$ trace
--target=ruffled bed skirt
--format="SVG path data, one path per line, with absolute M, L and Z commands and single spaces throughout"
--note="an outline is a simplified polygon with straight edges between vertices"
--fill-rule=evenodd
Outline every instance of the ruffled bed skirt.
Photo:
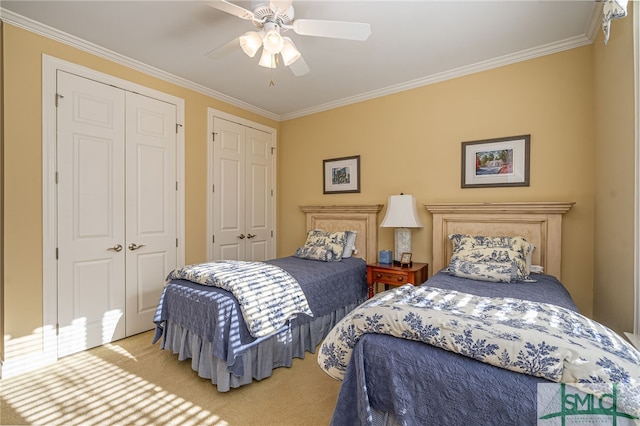
M 229 372 L 225 361 L 213 355 L 212 343 L 204 340 L 199 336 L 187 329 L 170 321 L 165 324 L 161 345 L 162 349 L 171 350 L 174 354 L 178 354 L 178 361 L 190 359 L 193 370 L 197 371 L 200 377 L 210 379 L 220 392 L 227 392 L 231 388 L 235 388 L 251 383 L 253 379 L 260 380 L 271 376 L 273 369 L 284 366 L 291 367 L 293 358 L 304 358 L 306 352 L 315 353 L 316 348 L 336 324 L 348 313 L 357 307 L 361 302 L 340 308 L 330 314 L 314 319 L 313 321 L 291 327 L 280 332 L 254 346 L 242 355 L 244 370 L 243 374 L 239 376 Z

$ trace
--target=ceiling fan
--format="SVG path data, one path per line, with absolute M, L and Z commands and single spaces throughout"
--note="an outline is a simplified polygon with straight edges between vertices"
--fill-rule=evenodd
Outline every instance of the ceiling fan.
M 289 66 L 294 75 L 301 76 L 309 73 L 309 68 L 291 39 L 281 34 L 289 30 L 301 35 L 363 41 L 367 39 L 371 33 L 370 25 L 366 23 L 305 19 L 294 19 L 294 9 L 292 5 L 293 0 L 272 0 L 267 4 L 260 4 L 249 10 L 225 0 L 206 1 L 207 5 L 253 23 L 259 31 L 249 31 L 238 37 L 239 43 L 244 53 L 253 58 L 262 46 L 263 48 L 259 65 L 269 68 L 276 68 L 281 56 L 284 66 Z M 229 43 L 237 43 L 235 39 Z

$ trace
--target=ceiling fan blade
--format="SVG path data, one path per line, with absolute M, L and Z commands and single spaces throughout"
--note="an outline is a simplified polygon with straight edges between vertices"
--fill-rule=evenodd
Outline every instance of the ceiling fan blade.
M 302 19 L 298 19 L 293 21 L 292 25 L 282 27 L 288 27 L 293 29 L 297 34 L 333 38 L 364 41 L 368 38 L 371 33 L 370 25 L 367 23 L 362 23 L 338 21 L 316 20 Z
M 256 17 L 253 12 L 242 7 L 229 2 L 225 0 L 217 0 L 213 1 L 204 1 L 209 6 L 222 11 L 236 16 L 242 19 L 254 21 L 260 21 Z
M 302 56 L 296 60 L 296 61 L 289 65 L 289 67 L 294 75 L 297 76 L 301 76 L 305 75 L 310 72 L 310 69 L 307 64 L 304 60 Z
M 269 3 L 271 9 L 278 12 L 283 13 L 287 11 L 291 6 L 293 0 L 271 0 Z
M 205 54 L 206 57 L 212 59 L 221 55 L 226 55 L 236 51 L 240 46 L 238 37 L 237 37 L 224 44 L 213 49 Z

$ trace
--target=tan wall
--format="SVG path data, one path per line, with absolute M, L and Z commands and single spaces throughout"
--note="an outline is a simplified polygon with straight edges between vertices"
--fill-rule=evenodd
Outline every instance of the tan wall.
M 42 135 L 41 117 L 42 53 L 46 54 L 183 98 L 185 102 L 185 134 L 186 262 L 191 263 L 206 260 L 206 243 L 207 121 L 207 108 L 211 107 L 278 129 L 279 123 L 224 103 L 212 98 L 161 80 L 10 25 L 4 24 L 3 29 L 4 57 L 3 80 L 5 90 L 3 107 L 4 121 L 4 176 L 6 184 L 4 188 L 4 241 L 6 250 L 4 259 L 5 335 L 9 340 L 32 334 L 42 327 Z
M 634 107 L 633 20 L 631 8 L 637 4 L 630 2 L 629 16 L 625 19 L 612 21 L 610 39 L 605 47 L 601 32 L 594 44 L 595 108 L 596 117 L 595 174 L 595 215 L 596 223 L 594 237 L 594 318 L 619 332 L 633 331 L 634 299 L 634 228 L 635 152 Z
M 593 63 L 592 45 L 580 48 L 316 114 L 281 123 L 279 154 L 279 255 L 291 254 L 304 240 L 304 217 L 299 208 L 303 204 L 387 203 L 388 196 L 402 192 L 414 195 L 421 207 L 420 211 L 425 228 L 413 231 L 412 250 L 416 261 L 431 261 L 431 218 L 421 204 L 432 202 L 457 201 L 575 201 L 577 205 L 565 216 L 563 242 L 563 280 L 583 313 L 592 315 L 593 292 L 594 157 Z M 530 187 L 464 189 L 460 188 L 461 142 L 516 135 L 531 134 Z M 322 176 L 322 159 L 361 155 L 361 193 L 323 195 Z M 393 249 L 393 229 L 380 228 L 378 249 Z

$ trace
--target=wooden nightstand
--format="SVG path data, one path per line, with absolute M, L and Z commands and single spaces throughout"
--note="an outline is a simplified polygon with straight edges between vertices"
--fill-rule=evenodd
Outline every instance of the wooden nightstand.
M 369 294 L 369 298 L 373 297 L 374 293 L 374 283 L 383 283 L 386 285 L 400 286 L 409 283 L 416 285 L 421 285 L 428 277 L 428 264 L 413 262 L 412 266 L 405 267 L 395 266 L 391 264 L 383 264 L 377 263 L 367 265 L 367 279 Z

